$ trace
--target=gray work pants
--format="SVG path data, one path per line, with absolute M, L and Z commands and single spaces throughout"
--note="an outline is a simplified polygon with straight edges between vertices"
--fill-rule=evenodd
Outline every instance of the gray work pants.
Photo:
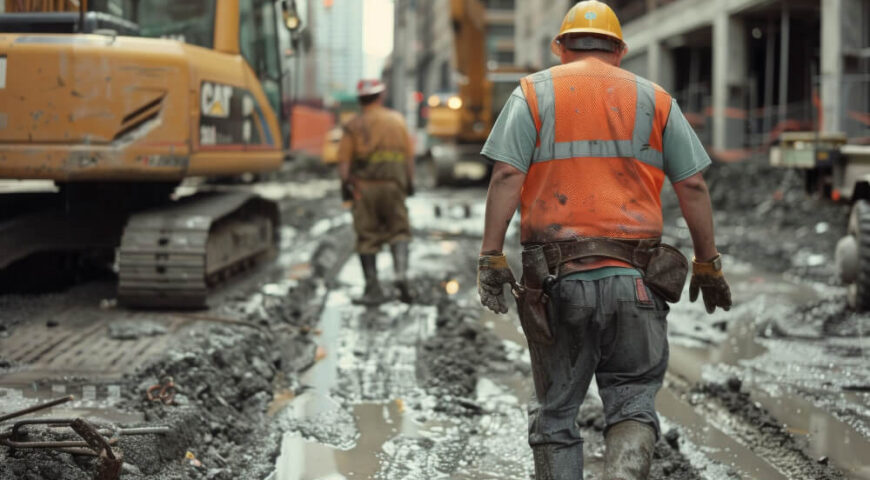
M 668 354 L 666 316 L 669 310 L 666 302 L 648 289 L 639 277 L 616 276 L 594 281 L 562 280 L 555 284 L 550 292 L 549 319 L 555 344 L 547 345 L 529 343 L 537 401 L 529 409 L 529 442 L 535 457 L 536 480 L 579 480 L 583 478 L 582 439 L 575 419 L 594 373 L 604 407 L 606 429 L 624 420 L 634 420 L 654 426 L 658 437 L 660 429 L 654 401 L 667 368 Z

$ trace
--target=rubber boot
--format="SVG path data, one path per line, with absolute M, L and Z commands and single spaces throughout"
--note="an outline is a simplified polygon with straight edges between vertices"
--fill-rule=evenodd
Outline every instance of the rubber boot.
M 583 452 L 582 441 L 575 446 L 559 448 L 554 446 L 538 446 L 532 447 L 535 471 L 535 480 L 583 480 Z
M 366 283 L 364 292 L 362 297 L 353 300 L 354 304 L 373 306 L 377 306 L 387 301 L 381 288 L 378 278 L 376 264 L 376 254 L 361 254 L 359 255 Z
M 399 301 L 410 304 L 413 300 L 413 295 L 411 294 L 410 287 L 407 277 L 408 261 L 408 256 L 409 246 L 407 242 L 400 242 L 391 245 L 395 274 L 395 285 L 399 292 Z
M 656 436 L 654 428 L 647 424 L 631 420 L 626 420 L 610 427 L 605 435 L 605 480 L 646 480 L 649 476 Z

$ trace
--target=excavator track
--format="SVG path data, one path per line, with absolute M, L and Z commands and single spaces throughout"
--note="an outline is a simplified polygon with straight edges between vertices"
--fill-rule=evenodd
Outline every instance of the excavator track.
M 134 214 L 129 219 L 122 236 L 118 257 L 119 273 L 118 298 L 123 305 L 150 308 L 205 308 L 210 291 L 225 280 L 275 252 L 278 244 L 279 214 L 277 204 L 248 193 L 222 193 L 210 192 L 198 194 L 170 205 Z

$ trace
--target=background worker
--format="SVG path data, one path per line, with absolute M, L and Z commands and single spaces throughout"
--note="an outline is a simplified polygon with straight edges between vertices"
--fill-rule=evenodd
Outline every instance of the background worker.
M 689 264 L 677 250 L 660 244 L 663 224 L 660 194 L 665 177 L 672 182 L 693 240 L 695 256 L 689 297 L 694 301 L 700 291 L 710 314 L 718 307 L 729 310 L 731 299 L 714 240 L 711 201 L 701 172 L 712 163 L 674 100 L 661 87 L 618 67 L 626 51 L 618 18 L 606 4 L 596 1 L 582 1 L 569 11 L 551 47 L 563 64 L 524 78 L 504 107 L 481 154 L 495 161 L 486 207 L 485 228 L 479 263 L 478 286 L 482 304 L 499 314 L 507 312 L 503 285 L 511 284 L 518 297 L 520 320 L 529 343 L 538 405 L 530 408 L 529 438 L 538 479 L 578 480 L 583 478 L 582 438 L 574 419 L 595 374 L 604 407 L 606 450 L 604 479 L 647 479 L 655 441 L 661 431 L 653 403 L 667 369 L 666 302 L 680 299 Z M 518 205 L 521 209 L 521 239 L 523 246 L 523 283 L 518 286 L 502 252 L 506 228 Z
M 375 305 L 385 302 L 386 298 L 378 280 L 376 255 L 385 243 L 390 245 L 394 263 L 395 283 L 402 301 L 411 302 L 411 294 L 407 278 L 408 246 L 411 236 L 408 212 L 405 202 L 406 196 L 413 194 L 414 160 L 412 143 L 401 115 L 383 106 L 384 84 L 379 80 L 360 80 L 357 91 L 362 112 L 346 124 L 338 153 L 343 199 L 353 201 L 352 214 L 357 238 L 356 249 L 360 257 L 366 283 L 364 294 L 356 303 Z

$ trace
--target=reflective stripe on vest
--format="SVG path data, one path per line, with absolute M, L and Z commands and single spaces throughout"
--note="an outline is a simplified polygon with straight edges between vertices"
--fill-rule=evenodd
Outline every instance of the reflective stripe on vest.
M 536 147 L 522 192 L 522 243 L 550 242 L 578 237 L 653 238 L 661 235 L 662 225 L 660 194 L 664 179 L 662 145 L 662 135 L 670 110 L 671 100 L 668 94 L 645 79 L 595 59 L 559 66 L 528 76 L 520 82 L 538 133 Z
M 664 168 L 662 152 L 650 147 L 650 137 L 653 131 L 653 124 L 656 101 L 656 93 L 654 87 L 648 80 L 635 76 L 637 95 L 634 131 L 631 140 L 580 140 L 555 142 L 555 95 L 551 70 L 546 70 L 529 76 L 523 81 L 532 85 L 537 106 L 532 106 L 538 132 L 538 144 L 534 153 L 533 162 L 537 162 L 582 157 L 627 157 L 634 158 L 660 169 Z M 523 90 L 527 92 L 527 87 L 523 84 Z

